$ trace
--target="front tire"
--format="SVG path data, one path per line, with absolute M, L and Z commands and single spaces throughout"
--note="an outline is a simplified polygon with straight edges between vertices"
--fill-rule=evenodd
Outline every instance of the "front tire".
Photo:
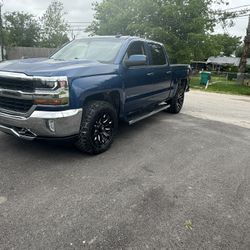
M 185 90 L 186 86 L 184 82 L 178 84 L 178 87 L 175 95 L 170 102 L 170 108 L 166 110 L 169 111 L 167 112 L 174 114 L 178 114 L 181 110 L 183 106 L 185 97 Z
M 84 109 L 79 135 L 77 140 L 75 144 L 78 149 L 82 152 L 90 154 L 99 154 L 107 151 L 110 147 L 112 145 L 117 128 L 118 120 L 116 111 L 112 104 L 104 101 L 95 101 L 88 103 Z

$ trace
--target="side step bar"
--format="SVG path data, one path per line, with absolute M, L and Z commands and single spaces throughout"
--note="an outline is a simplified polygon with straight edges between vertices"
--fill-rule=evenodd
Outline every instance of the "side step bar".
M 135 123 L 140 121 L 151 116 L 164 110 L 165 110 L 171 106 L 167 104 L 163 104 L 165 105 L 161 105 L 156 109 L 148 113 L 144 113 L 144 114 L 132 117 L 130 117 L 132 118 L 128 120 L 129 125 L 135 124 Z

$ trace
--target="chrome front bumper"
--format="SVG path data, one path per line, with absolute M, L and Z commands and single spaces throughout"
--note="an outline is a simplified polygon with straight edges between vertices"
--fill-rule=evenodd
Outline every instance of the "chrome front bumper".
M 16 136 L 20 138 L 28 140 L 32 140 L 38 137 L 47 138 L 63 138 L 73 136 L 79 133 L 82 116 L 82 109 L 72 109 L 74 110 L 58 111 L 35 111 L 28 117 L 16 116 L 0 112 L 0 131 Z

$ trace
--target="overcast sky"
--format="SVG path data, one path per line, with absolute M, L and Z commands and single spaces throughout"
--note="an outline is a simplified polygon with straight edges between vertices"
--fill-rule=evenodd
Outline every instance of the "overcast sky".
M 67 13 L 66 19 L 70 22 L 91 22 L 93 19 L 93 15 L 94 13 L 92 9 L 92 3 L 97 1 L 101 3 L 101 0 L 72 0 L 74 1 L 66 0 L 62 0 L 64 6 Z M 3 0 L 4 4 L 3 11 L 22 11 L 29 12 L 36 16 L 41 16 L 45 11 L 48 6 L 52 0 Z M 237 19 L 236 20 L 236 25 L 232 28 L 228 28 L 227 31 L 229 34 L 244 37 L 245 36 L 248 19 L 247 17 L 242 17 Z M 228 8 L 250 4 L 250 0 L 228 0 L 229 4 L 228 6 L 222 7 L 223 9 Z M 219 33 L 223 32 L 220 26 L 216 27 L 216 32 Z M 84 35 L 81 31 L 75 32 L 77 36 L 78 35 Z M 77 29 L 77 24 L 71 24 L 74 25 L 74 29 Z

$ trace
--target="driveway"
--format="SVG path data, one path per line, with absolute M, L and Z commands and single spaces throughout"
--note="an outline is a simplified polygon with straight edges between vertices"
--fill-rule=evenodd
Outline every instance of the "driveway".
M 195 117 L 210 120 L 223 122 L 224 123 L 236 125 L 247 128 L 250 128 L 250 97 L 246 96 L 226 95 L 225 94 L 209 93 L 198 91 L 193 91 L 188 99 L 186 104 L 184 113 Z
M 212 94 L 198 92 L 187 93 L 186 104 L 181 114 L 171 115 L 163 112 L 132 126 L 122 125 L 113 147 L 107 153 L 93 157 L 80 154 L 69 145 L 20 141 L 7 135 L 0 134 L 0 249 L 160 249 L 250 249 L 250 132 L 249 128 L 250 98 Z

